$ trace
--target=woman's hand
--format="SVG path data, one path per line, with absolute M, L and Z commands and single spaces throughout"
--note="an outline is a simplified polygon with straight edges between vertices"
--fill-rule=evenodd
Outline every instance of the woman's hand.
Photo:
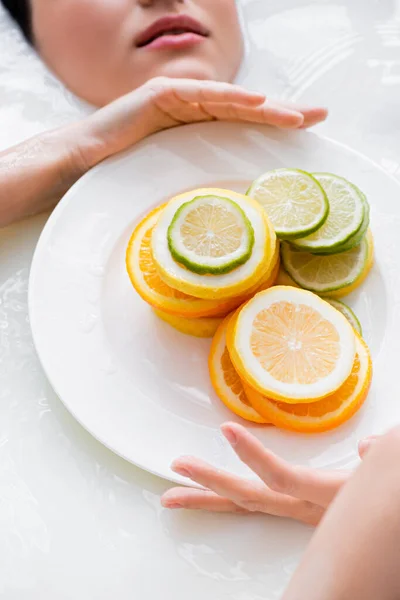
M 79 155 L 90 167 L 108 156 L 127 148 L 155 132 L 184 124 L 216 120 L 266 124 L 282 128 L 293 129 L 312 126 L 326 118 L 328 112 L 323 108 L 309 108 L 281 103 L 266 99 L 264 95 L 247 90 L 239 86 L 220 82 L 162 78 L 152 79 L 141 87 L 99 110 L 83 122 L 83 136 L 79 137 Z
M 60 198 L 84 173 L 104 159 L 131 146 L 155 132 L 182 124 L 214 120 L 237 121 L 252 123 L 262 123 L 284 128 L 308 127 L 326 118 L 328 112 L 324 109 L 295 107 L 266 100 L 264 96 L 234 85 L 216 82 L 178 79 L 157 78 L 150 81 L 140 88 L 118 99 L 79 122 L 42 134 L 0 154 L 0 228 L 25 217 L 53 207 Z
M 188 457 L 177 459 L 172 466 L 173 471 L 201 485 L 204 489 L 178 487 L 167 491 L 162 498 L 163 507 L 170 508 L 201 509 L 216 512 L 225 512 L 242 513 L 259 512 L 294 519 L 314 526 L 318 524 L 326 509 L 341 488 L 351 476 L 351 472 L 325 471 L 301 467 L 294 467 L 276 456 L 268 450 L 242 426 L 232 423 L 222 425 L 222 432 L 240 459 L 260 478 L 259 482 L 244 479 L 215 468 L 199 459 Z M 358 447 L 362 458 L 369 448 L 370 441 L 366 440 Z

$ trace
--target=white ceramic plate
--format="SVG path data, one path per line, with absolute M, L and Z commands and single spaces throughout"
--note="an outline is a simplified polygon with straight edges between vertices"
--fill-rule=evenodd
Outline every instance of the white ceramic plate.
M 125 268 L 125 248 L 134 225 L 150 209 L 182 191 L 201 186 L 220 186 L 244 192 L 252 180 L 266 170 L 283 166 L 315 171 L 330 171 L 348 178 L 365 191 L 372 205 L 372 226 L 376 243 L 376 263 L 371 275 L 360 291 L 348 299 L 360 319 L 373 355 L 375 370 L 373 387 L 366 405 L 351 422 L 330 434 L 306 436 L 247 425 L 268 447 L 290 461 L 320 467 L 345 467 L 356 460 L 358 440 L 367 434 L 379 432 L 400 421 L 400 402 L 397 394 L 400 329 L 400 235 L 400 189 L 398 183 L 366 158 L 336 143 L 306 132 L 286 133 L 266 128 L 211 123 L 186 127 L 156 135 L 121 156 L 106 162 L 81 179 L 69 192 L 49 219 L 38 245 L 32 266 L 29 297 L 31 322 L 36 347 L 49 380 L 68 409 L 85 428 L 106 446 L 133 463 L 162 477 L 179 482 L 180 478 L 170 471 L 171 460 L 183 454 L 195 455 L 239 474 L 249 474 L 248 469 L 240 463 L 219 432 L 220 423 L 234 418 L 213 393 L 208 377 L 207 360 L 209 342 L 184 336 L 158 320 L 131 287 Z

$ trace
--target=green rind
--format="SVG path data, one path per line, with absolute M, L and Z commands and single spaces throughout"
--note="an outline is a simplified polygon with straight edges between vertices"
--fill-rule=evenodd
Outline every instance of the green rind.
M 327 196 L 324 190 L 320 184 L 312 174 L 300 169 L 275 169 L 268 172 L 270 173 L 278 172 L 286 170 L 298 172 L 311 178 L 320 189 L 324 198 L 325 210 L 322 218 L 307 229 L 298 230 L 298 231 L 290 233 L 274 228 L 276 235 L 281 240 L 287 241 L 298 239 L 314 233 L 324 224 L 328 217 L 329 213 L 329 204 Z M 259 182 L 262 181 L 266 173 L 265 173 L 254 181 L 246 192 L 246 195 L 256 200 L 256 198 L 252 195 L 252 191 Z
M 288 243 L 283 243 L 281 246 L 281 255 L 283 266 L 286 271 L 296 284 L 302 288 L 320 295 L 320 294 L 329 295 L 330 292 L 335 292 L 351 285 L 359 278 L 363 270 L 363 267 L 356 276 L 343 282 L 342 284 L 335 286 L 323 288 L 317 288 L 304 285 L 304 282 L 300 281 L 296 274 L 291 267 L 288 258 L 288 252 L 293 251 Z M 367 259 L 368 253 L 367 254 L 368 248 L 366 248 L 365 256 L 364 267 Z M 365 239 L 362 243 L 367 245 L 367 240 Z M 300 250 L 294 249 L 295 252 Z
M 363 218 L 357 230 L 351 233 L 341 241 L 330 245 L 322 245 L 318 247 L 311 247 L 306 243 L 301 243 L 300 239 L 294 240 L 293 243 L 297 249 L 314 254 L 321 255 L 337 254 L 353 248 L 362 241 L 362 236 L 359 242 L 354 243 L 350 246 L 347 245 L 357 234 L 363 226 L 366 208 L 368 205 L 368 223 L 365 232 L 368 228 L 369 224 L 369 206 L 365 194 L 363 194 L 359 188 L 343 177 L 327 172 L 319 172 L 312 175 L 317 176 L 333 176 L 344 181 L 352 187 L 356 191 L 357 195 L 361 198 L 363 206 Z M 346 246 L 346 250 L 340 249 L 345 246 Z
M 354 235 L 344 244 L 334 250 L 334 252 L 319 252 L 314 250 L 310 253 L 317 255 L 327 255 L 343 253 L 352 249 L 361 243 L 366 235 L 370 224 L 370 207 L 367 199 L 365 195 L 359 190 L 360 193 L 365 203 L 364 206 L 364 218 L 362 223 L 360 227 Z
M 240 257 L 224 265 L 213 267 L 196 263 L 186 257 L 176 250 L 173 241 L 173 230 L 175 225 L 179 218 L 181 213 L 186 207 L 201 198 L 206 198 L 206 196 L 197 196 L 190 201 L 183 204 L 179 207 L 174 216 L 168 229 L 167 236 L 169 250 L 174 260 L 178 263 L 186 267 L 190 271 L 200 275 L 214 275 L 227 274 L 248 261 L 252 254 L 255 241 L 255 237 L 254 230 L 250 221 L 239 205 L 230 199 L 225 197 L 218 198 L 230 203 L 241 213 L 246 228 L 248 232 L 249 240 L 249 245 L 247 251 Z
M 361 336 L 363 335 L 361 323 L 353 311 L 349 306 L 342 302 L 338 300 L 329 298 L 323 298 L 330 304 L 335 308 L 344 315 L 353 327 Z

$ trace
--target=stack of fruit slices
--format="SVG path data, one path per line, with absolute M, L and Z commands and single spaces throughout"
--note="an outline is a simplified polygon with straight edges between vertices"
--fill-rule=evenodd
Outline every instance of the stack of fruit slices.
M 315 294 L 293 287 L 276 286 L 256 295 L 237 311 L 225 319 L 218 329 L 213 341 L 209 358 L 210 377 L 216 392 L 222 401 L 234 412 L 245 419 L 258 423 L 268 423 L 284 429 L 310 433 L 326 431 L 334 428 L 348 420 L 360 408 L 367 396 L 372 376 L 372 365 L 368 347 L 346 318 L 329 303 Z
M 368 348 L 361 338 L 361 326 L 351 309 L 337 299 L 358 287 L 367 276 L 373 261 L 373 243 L 369 225 L 369 206 L 365 195 L 355 186 L 343 178 L 327 173 L 310 174 L 296 169 L 279 169 L 266 173 L 255 181 L 245 195 L 222 189 L 204 188 L 184 193 L 154 210 L 141 221 L 131 236 L 126 255 L 126 265 L 133 286 L 159 317 L 181 332 L 200 337 L 214 337 L 209 360 L 210 376 L 217 395 L 234 413 L 250 421 L 305 432 L 320 432 L 336 427 L 351 417 L 367 397 L 372 375 L 371 359 Z
M 181 332 L 201 337 L 212 337 L 224 317 L 258 292 L 273 285 L 278 274 L 280 261 L 279 246 L 275 233 L 267 215 L 259 203 L 247 196 L 223 189 L 203 188 L 180 195 L 152 212 L 141 221 L 131 236 L 126 255 L 127 270 L 134 287 L 144 300 L 152 306 L 158 316 Z
M 324 296 L 341 297 L 350 293 L 362 283 L 370 271 L 373 261 L 373 241 L 369 226 L 369 206 L 366 196 L 353 184 L 341 177 L 328 173 L 316 173 L 312 174 L 293 169 L 278 169 L 264 174 L 253 183 L 247 193 L 264 207 L 272 222 L 278 237 L 284 241 L 281 252 L 283 267 L 278 282 L 295 285 Z

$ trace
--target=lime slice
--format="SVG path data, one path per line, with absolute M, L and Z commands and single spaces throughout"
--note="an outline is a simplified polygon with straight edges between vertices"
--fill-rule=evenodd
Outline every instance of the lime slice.
M 338 300 L 326 298 L 326 301 L 344 315 L 356 331 L 362 336 L 362 328 L 360 322 L 355 314 L 352 309 L 342 302 Z
M 364 202 L 364 217 L 360 228 L 348 241 L 336 248 L 335 253 L 345 252 L 351 249 L 360 244 L 366 235 L 370 224 L 370 209 L 369 204 L 365 195 L 361 192 Z
M 312 252 L 336 252 L 338 247 L 344 244 L 356 234 L 360 228 L 363 222 L 365 210 L 365 200 L 356 187 L 342 177 L 327 173 L 317 173 L 313 175 L 317 179 L 324 189 L 328 198 L 330 208 L 328 217 L 323 225 L 315 232 L 308 236 L 294 241 L 295 247 Z
M 293 280 L 301 287 L 320 294 L 327 294 L 351 285 L 363 275 L 365 269 L 369 269 L 368 253 L 369 249 L 367 237 L 360 245 L 344 253 L 323 256 L 297 250 L 286 243 L 282 244 L 282 257 L 284 268 Z
M 151 233 L 151 253 L 155 268 L 163 282 L 172 288 L 190 296 L 206 299 L 225 299 L 244 294 L 259 282 L 265 274 L 275 256 L 276 246 L 276 238 L 275 233 L 266 213 L 259 203 L 249 197 L 229 190 L 217 188 L 203 188 L 195 190 L 191 190 L 171 199 L 162 210 Z M 196 198 L 210 196 L 221 198 L 226 198 L 237 204 L 244 213 L 251 224 L 254 234 L 254 244 L 251 255 L 247 261 L 228 273 L 205 275 L 193 272 L 174 260 L 169 248 L 168 235 L 168 230 L 178 209 L 184 204 L 190 202 Z
M 311 250 L 315 254 L 328 254 L 345 252 L 351 249 L 360 244 L 366 235 L 370 224 L 370 207 L 367 199 L 365 195 L 359 188 L 356 188 L 363 200 L 364 206 L 364 217 L 360 227 L 357 232 L 344 243 L 330 250 L 325 251 Z
M 293 239 L 306 236 L 314 232 L 322 226 L 328 216 L 329 206 L 326 195 L 318 181 L 311 175 L 303 171 L 292 169 L 278 169 L 266 173 L 253 182 L 247 193 L 264 207 L 274 227 L 277 237 L 284 239 Z
M 227 198 L 209 195 L 196 197 L 192 200 L 181 205 L 175 213 L 168 229 L 168 246 L 174 260 L 193 272 L 199 274 L 223 274 L 228 273 L 249 260 L 254 244 L 254 230 L 247 216 L 237 203 Z

